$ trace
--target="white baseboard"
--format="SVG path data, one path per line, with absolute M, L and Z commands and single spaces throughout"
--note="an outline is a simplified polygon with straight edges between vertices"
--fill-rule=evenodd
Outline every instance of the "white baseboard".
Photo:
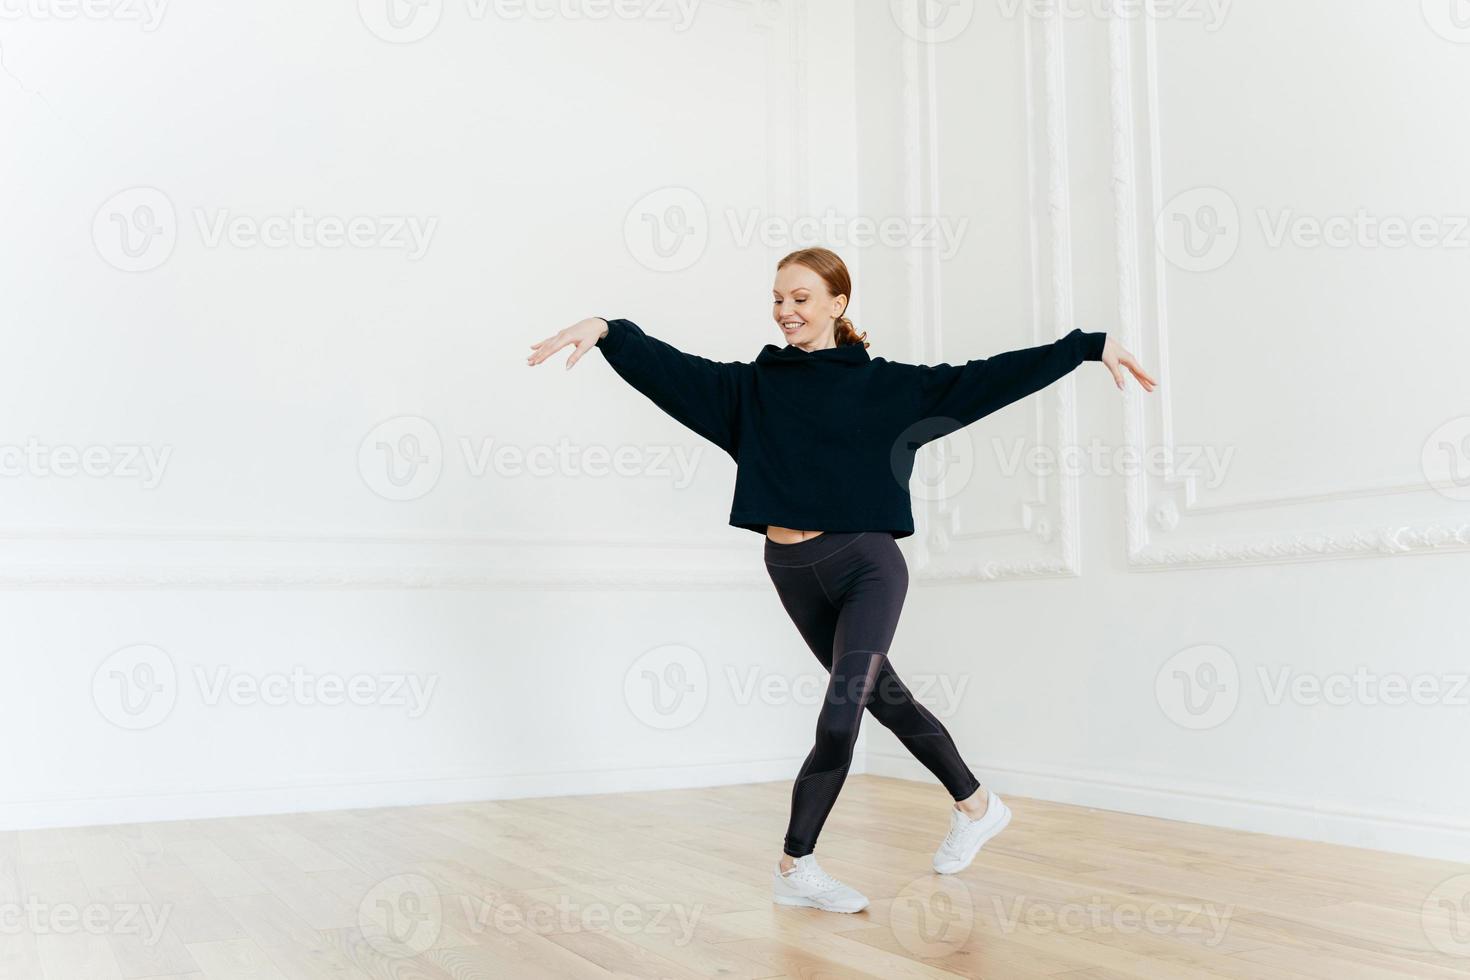
M 399 777 L 344 781 L 325 778 L 280 786 L 61 800 L 0 802 L 0 831 L 22 830 L 353 809 L 705 787 L 793 779 L 805 756 L 696 765 L 410 779 Z M 862 772 L 858 755 L 851 773 Z
M 1454 861 L 1470 862 L 1470 822 L 1402 813 L 1319 806 L 1307 800 L 1279 797 L 1250 797 L 1209 785 L 1159 781 L 1133 775 L 1074 771 L 1058 767 L 1018 766 L 979 761 L 971 769 L 999 793 L 1220 827 Z M 934 777 L 908 754 L 868 750 L 865 758 L 868 773 L 916 781 L 934 782 Z

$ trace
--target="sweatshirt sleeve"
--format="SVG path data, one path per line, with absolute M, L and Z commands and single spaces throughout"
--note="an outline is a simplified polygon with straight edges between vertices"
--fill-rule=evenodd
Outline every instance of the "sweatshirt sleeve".
M 974 359 L 960 365 L 940 364 L 919 366 L 918 420 L 924 424 L 926 441 L 939 438 L 1046 387 L 1068 374 L 1084 361 L 1101 359 L 1106 337 L 1105 332 L 1086 332 L 1076 328 L 1053 343 L 1001 353 L 988 358 Z
M 741 362 L 722 362 L 683 352 L 669 344 L 648 335 L 631 320 L 602 318 L 608 323 L 608 332 L 596 344 L 616 373 L 674 419 L 736 458 L 738 448 L 741 377 L 748 364 Z

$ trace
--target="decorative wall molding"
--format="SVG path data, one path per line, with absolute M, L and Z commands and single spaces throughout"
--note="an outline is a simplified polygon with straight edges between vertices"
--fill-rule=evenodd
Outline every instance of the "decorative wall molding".
M 1070 331 L 1073 317 L 1072 235 L 1063 19 L 1055 12 L 1023 18 L 1027 140 L 1028 197 L 1032 214 L 1031 259 L 1034 344 L 1045 343 Z M 965 530 L 969 510 L 950 501 L 916 503 L 916 579 L 947 582 L 1079 576 L 1081 569 L 1079 482 L 1075 473 L 1037 474 L 1018 510 L 1016 526 L 999 529 Z M 902 62 L 908 202 L 911 214 L 940 214 L 937 166 L 937 93 L 933 46 L 907 39 Z M 921 333 L 916 347 L 931 362 L 943 359 L 940 268 L 932 250 L 910 248 L 905 255 L 914 321 Z M 1075 380 L 1069 376 L 1034 397 L 1036 445 L 1074 445 L 1077 426 Z M 1035 557 L 988 559 L 971 553 L 991 542 L 1028 538 L 1042 551 Z M 974 437 L 973 430 L 963 430 L 925 451 L 945 454 L 948 441 Z
M 1409 498 L 1437 492 L 1429 481 L 1390 480 L 1358 488 L 1296 489 L 1270 495 L 1203 503 L 1194 480 L 1185 474 L 1152 475 L 1141 469 L 1125 476 L 1127 559 L 1132 569 L 1151 570 L 1400 555 L 1470 550 L 1470 523 L 1437 517 L 1451 512 L 1447 499 L 1410 516 Z M 1167 377 L 1169 360 L 1167 264 L 1155 242 L 1155 222 L 1164 204 L 1157 48 L 1154 19 L 1113 14 L 1108 25 L 1118 313 L 1124 344 Z M 1145 397 L 1135 385 L 1125 392 L 1122 446 L 1138 460 L 1149 448 L 1162 448 L 1172 460 L 1176 451 L 1172 418 L 1172 387 L 1165 385 Z M 1404 509 L 1386 521 L 1384 509 L 1353 508 L 1351 503 L 1397 496 Z M 1253 521 L 1226 523 L 1226 515 L 1253 515 Z

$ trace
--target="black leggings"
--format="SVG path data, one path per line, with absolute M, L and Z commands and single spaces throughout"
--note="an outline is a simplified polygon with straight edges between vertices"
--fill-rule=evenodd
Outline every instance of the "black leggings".
M 818 718 L 815 742 L 796 779 L 784 852 L 796 858 L 810 853 L 847 775 L 864 708 L 896 735 L 957 801 L 970 797 L 981 785 L 965 764 L 947 730 L 929 710 L 916 701 L 889 665 L 888 654 L 908 587 L 908 569 L 896 541 L 890 532 L 829 532 L 790 545 L 766 539 L 765 564 L 782 603 L 804 639 L 831 677 Z

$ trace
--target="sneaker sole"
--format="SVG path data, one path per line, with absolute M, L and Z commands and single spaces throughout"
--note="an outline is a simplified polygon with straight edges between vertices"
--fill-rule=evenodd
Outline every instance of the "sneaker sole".
M 774 903 L 779 905 L 811 908 L 819 910 L 847 914 L 851 914 L 861 911 L 866 908 L 866 904 L 857 908 L 840 908 L 818 903 L 813 900 L 799 897 L 773 896 Z
M 1001 804 L 1004 808 L 1000 821 L 997 825 L 981 837 L 973 852 L 969 856 L 962 865 L 952 870 L 944 871 L 936 867 L 935 872 L 942 874 L 956 874 L 968 868 L 985 844 L 995 837 L 1009 825 L 1012 817 L 1012 811 L 1002 803 Z

